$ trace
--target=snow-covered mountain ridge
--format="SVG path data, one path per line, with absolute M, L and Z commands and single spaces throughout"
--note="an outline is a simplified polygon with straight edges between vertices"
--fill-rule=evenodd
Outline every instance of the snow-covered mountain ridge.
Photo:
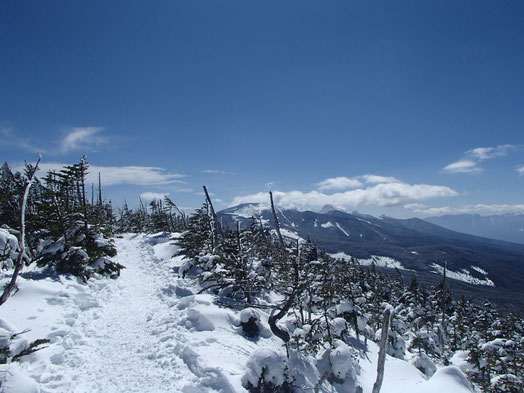
M 245 383 L 255 373 L 253 359 L 269 357 L 274 361 L 287 358 L 281 341 L 267 332 L 267 311 L 256 309 L 263 333 L 255 340 L 243 335 L 240 325 L 243 316 L 239 311 L 216 304 L 216 296 L 197 293 L 199 289 L 191 278 L 179 278 L 177 270 L 186 262 L 179 257 L 172 257 L 175 250 L 170 235 L 125 235 L 115 241 L 118 253 L 114 260 L 126 266 L 117 280 L 95 277 L 84 284 L 72 277 L 42 276 L 39 270 L 28 271 L 19 281 L 19 291 L 0 308 L 1 335 L 32 329 L 19 337 L 17 345 L 24 346 L 23 340 L 31 341 L 37 338 L 47 338 L 51 341 L 47 348 L 23 358 L 21 362 L 0 365 L 1 391 L 6 393 L 59 392 L 185 392 L 246 392 Z M 429 379 L 412 365 L 409 358 L 402 360 L 387 356 L 385 377 L 381 393 L 428 393 L 446 390 L 456 393 L 472 391 L 463 373 L 466 366 L 462 354 L 458 353 L 451 361 L 453 365 L 441 368 Z M 330 391 L 353 393 L 357 384 L 370 393 L 375 379 L 378 347 L 369 340 L 366 352 L 357 340 L 352 348 L 342 344 L 329 356 L 331 367 L 340 373 L 340 383 L 319 386 L 320 392 Z M 288 359 L 288 372 L 296 374 L 296 383 L 309 390 L 320 378 L 318 364 L 320 360 L 297 354 Z M 273 377 L 278 378 L 283 369 L 275 369 Z
M 321 248 L 332 254 L 342 253 L 363 260 L 374 258 L 392 258 L 407 271 L 417 272 L 419 279 L 428 284 L 433 284 L 441 278 L 441 270 L 435 266 L 443 267 L 445 263 L 451 273 L 450 282 L 456 292 L 484 300 L 486 298 L 509 311 L 515 310 L 524 311 L 524 291 L 521 284 L 524 280 L 524 245 L 479 237 L 453 231 L 419 219 L 394 219 L 386 217 L 377 218 L 369 215 L 363 215 L 356 212 L 349 213 L 338 210 L 331 206 L 326 206 L 321 213 L 293 210 L 277 209 L 277 217 L 282 228 L 305 240 L 310 239 Z M 233 228 L 239 220 L 244 227 L 249 225 L 255 216 L 266 227 L 274 228 L 273 216 L 269 206 L 264 204 L 244 204 L 226 209 L 218 213 L 224 226 Z

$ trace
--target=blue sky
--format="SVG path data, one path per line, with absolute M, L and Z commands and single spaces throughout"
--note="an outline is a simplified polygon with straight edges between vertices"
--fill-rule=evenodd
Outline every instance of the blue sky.
M 8 0 L 0 2 L 0 159 L 17 168 L 23 160 L 34 161 L 36 152 L 43 152 L 43 170 L 76 161 L 85 153 L 94 173 L 101 170 L 106 196 L 118 205 L 125 199 L 133 206 L 141 193 L 145 198 L 165 193 L 183 207 L 197 207 L 202 203 L 201 186 L 206 183 L 220 209 L 236 202 L 267 200 L 266 191 L 273 190 L 280 206 L 319 210 L 327 202 L 349 210 L 403 217 L 464 212 L 487 214 L 524 212 L 524 3 L 518 1 L 266 1 L 40 1 Z

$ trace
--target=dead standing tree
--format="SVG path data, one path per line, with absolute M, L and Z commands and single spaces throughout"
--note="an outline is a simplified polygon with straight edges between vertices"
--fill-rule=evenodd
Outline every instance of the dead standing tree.
M 40 154 L 38 160 L 34 167 L 29 170 L 28 175 L 28 180 L 27 180 L 22 200 L 20 219 L 20 232 L 19 237 L 20 251 L 11 280 L 6 286 L 0 298 L 0 305 L 4 304 L 8 299 L 16 284 L 16 281 L 23 267 L 26 256 L 25 251 L 25 213 L 27 202 L 27 200 L 31 186 L 34 181 L 35 174 L 38 168 L 41 158 Z
M 271 206 L 274 219 L 275 223 L 275 228 L 281 245 L 284 246 L 284 242 L 283 238 L 281 234 L 280 227 L 276 212 L 274 205 L 273 196 L 271 191 L 269 192 L 270 198 Z
M 384 368 L 387 350 L 389 329 L 391 319 L 392 311 L 392 307 L 388 305 L 384 313 L 384 318 L 382 327 L 380 345 L 378 362 L 377 369 L 377 377 L 376 381 L 373 386 L 372 393 L 379 393 L 382 385 L 384 374 Z
M 213 222 L 213 239 L 214 247 L 216 247 L 219 243 L 219 236 L 221 241 L 224 238 L 222 228 L 218 220 L 218 217 L 215 211 L 212 203 L 206 186 L 204 185 L 203 187 L 208 205 L 212 216 Z
M 172 207 L 177 211 L 181 218 L 184 225 L 185 226 L 189 225 L 188 224 L 185 213 L 181 211 L 178 207 L 169 197 L 166 196 L 164 197 L 168 205 L 168 206 Z
M 447 298 L 446 284 L 447 266 L 447 261 L 444 262 L 443 273 L 442 288 L 441 307 L 442 311 L 441 320 L 441 325 L 439 328 L 439 348 L 442 356 L 445 358 L 444 353 L 446 341 L 446 320 Z
M 273 334 L 274 334 L 285 342 L 287 349 L 287 345 L 290 340 L 290 336 L 288 332 L 278 327 L 276 322 L 284 317 L 291 307 L 299 294 L 300 290 L 298 279 L 298 255 L 297 258 L 291 258 L 293 266 L 292 267 L 294 273 L 291 293 L 286 294 L 287 298 L 281 307 L 273 309 L 269 318 L 268 323 Z M 272 192 L 269 192 L 272 211 L 274 216 L 275 226 L 283 254 L 286 253 L 284 241 L 280 231 L 280 228 L 273 200 Z M 274 314 L 277 309 L 278 313 Z

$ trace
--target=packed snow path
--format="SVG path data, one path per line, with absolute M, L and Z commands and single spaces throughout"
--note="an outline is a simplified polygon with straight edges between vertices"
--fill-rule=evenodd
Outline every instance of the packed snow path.
M 181 390 L 180 379 L 181 374 L 186 374 L 180 369 L 186 367 L 180 358 L 165 350 L 165 335 L 166 331 L 179 329 L 164 318 L 171 313 L 168 306 L 159 295 L 173 277 L 168 275 L 157 264 L 151 246 L 143 241 L 131 242 L 126 239 L 116 239 L 118 254 L 115 261 L 126 266 L 118 280 L 114 281 L 115 285 L 105 285 L 100 281 L 99 307 L 90 307 L 75 317 L 75 330 L 77 334 L 85 336 L 84 344 L 65 353 L 65 366 L 71 369 L 72 380 L 72 390 L 76 392 L 107 392 L 111 391 L 162 392 Z
M 257 343 L 247 340 L 239 334 L 238 321 L 233 311 L 215 305 L 211 295 L 195 295 L 190 280 L 181 280 L 178 275 L 178 266 L 185 262 L 179 257 L 171 258 L 176 250 L 170 235 L 136 235 L 128 234 L 114 241 L 119 254 L 113 260 L 125 266 L 119 278 L 113 280 L 105 277 L 94 277 L 85 284 L 73 277 L 39 277 L 35 280 L 19 278 L 19 292 L 0 309 L 0 319 L 14 325 L 10 331 L 32 330 L 23 336 L 29 341 L 41 338 L 50 338 L 50 347 L 24 358 L 24 362 L 4 367 L 0 370 L 0 393 L 92 393 L 135 392 L 230 393 L 244 390 L 239 383 L 248 357 L 257 347 Z
M 83 392 L 167 392 L 182 391 L 183 387 L 197 382 L 196 377 L 188 379 L 192 374 L 182 359 L 175 354 L 175 345 L 173 341 L 180 327 L 173 311 L 163 299 L 162 293 L 177 276 L 168 274 L 165 265 L 160 265 L 150 244 L 143 239 L 130 241 L 131 235 L 123 239 L 116 239 L 118 254 L 114 261 L 126 266 L 118 280 L 99 279 L 89 283 L 89 289 L 82 291 L 82 287 L 77 287 L 78 293 L 68 300 L 72 309 L 66 316 L 65 323 L 68 327 L 56 330 L 53 334 L 60 350 L 50 359 L 56 366 L 57 374 L 53 375 L 53 367 L 39 378 L 45 390 L 54 391 Z

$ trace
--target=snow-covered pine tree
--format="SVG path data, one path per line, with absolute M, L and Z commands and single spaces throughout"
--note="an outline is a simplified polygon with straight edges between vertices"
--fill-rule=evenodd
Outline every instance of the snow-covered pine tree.
M 100 273 L 117 276 L 123 266 L 112 262 L 109 258 L 117 254 L 111 239 L 112 235 L 112 227 L 108 223 L 107 215 L 112 213 L 107 206 L 103 206 L 103 201 L 94 206 L 88 203 L 85 193 L 85 179 L 89 165 L 83 158 L 79 163 L 68 166 L 58 172 L 51 172 L 44 178 L 45 190 L 42 195 L 43 200 L 38 215 L 43 218 L 41 229 L 35 235 L 40 239 L 39 250 L 36 260 L 39 265 L 52 267 L 62 273 L 70 273 L 78 276 L 86 280 L 94 273 Z

